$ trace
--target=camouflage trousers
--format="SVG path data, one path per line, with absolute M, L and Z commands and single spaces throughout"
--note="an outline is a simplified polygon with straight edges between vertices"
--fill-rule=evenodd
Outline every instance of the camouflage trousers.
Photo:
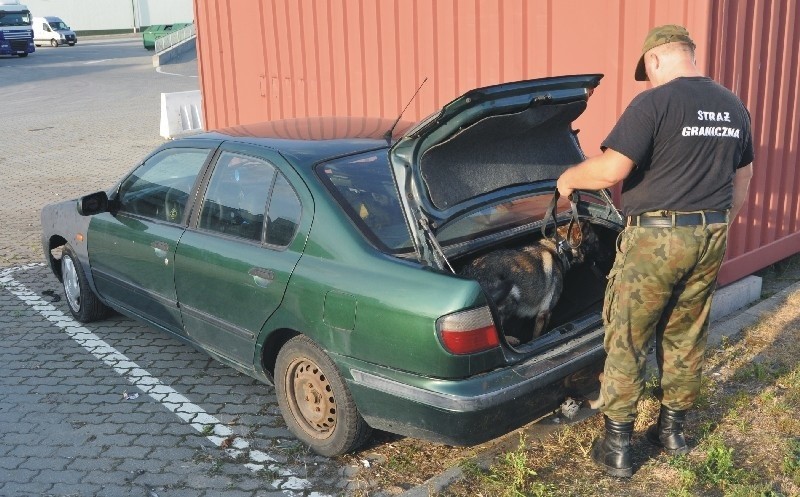
M 649 345 L 655 336 L 657 360 L 659 369 L 661 403 L 670 409 L 680 410 L 690 408 L 698 395 L 707 340 L 708 317 L 717 275 L 726 249 L 727 223 L 700 226 L 672 227 L 627 227 L 618 237 L 616 258 L 608 277 L 603 314 L 606 331 L 604 346 L 607 353 L 601 390 L 606 403 L 601 411 L 614 421 L 631 421 L 635 419 L 637 403 L 644 392 L 646 358 Z

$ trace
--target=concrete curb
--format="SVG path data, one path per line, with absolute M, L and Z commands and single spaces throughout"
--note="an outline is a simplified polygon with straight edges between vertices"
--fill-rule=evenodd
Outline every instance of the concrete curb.
M 185 53 L 196 50 L 196 36 L 193 36 L 161 52 L 155 53 L 152 58 L 153 67 L 159 67 L 168 63 L 178 58 Z
M 770 297 L 740 312 L 735 312 L 758 299 L 761 291 L 761 277 L 750 276 L 717 290 L 712 305 L 711 315 L 714 319 L 710 325 L 708 345 L 709 348 L 716 346 L 726 337 L 734 336 L 746 328 L 758 322 L 764 314 L 772 312 L 786 301 L 787 297 L 800 289 L 800 282 L 790 286 Z M 397 497 L 428 497 L 447 488 L 451 484 L 464 476 L 460 467 L 452 467 L 421 484 L 402 493 Z M 490 446 L 475 457 L 477 465 L 485 469 L 489 467 L 498 447 L 503 446 L 503 441 Z M 598 411 L 581 409 L 579 416 L 567 424 L 573 424 L 593 415 Z M 543 433 L 548 433 L 560 428 L 559 423 L 545 426 Z M 654 354 L 650 354 L 647 368 L 656 367 Z

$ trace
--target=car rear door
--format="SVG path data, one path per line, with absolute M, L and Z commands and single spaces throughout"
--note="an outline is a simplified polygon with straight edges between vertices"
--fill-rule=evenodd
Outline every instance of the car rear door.
M 89 227 L 88 248 L 92 274 L 99 294 L 113 305 L 134 313 L 172 332 L 182 334 L 183 327 L 177 305 L 173 271 L 175 251 L 189 216 L 190 195 L 214 147 L 209 142 L 208 147 L 175 147 L 163 149 L 150 157 L 123 180 L 114 198 L 117 207 L 113 211 L 93 216 Z
M 212 351 L 249 369 L 253 368 L 254 345 L 259 331 L 282 301 L 289 279 L 302 253 L 310 226 L 313 209 L 310 193 L 281 155 L 260 147 L 230 144 L 223 146 L 204 189 L 201 208 L 178 244 L 175 262 L 177 296 L 186 332 L 190 337 Z

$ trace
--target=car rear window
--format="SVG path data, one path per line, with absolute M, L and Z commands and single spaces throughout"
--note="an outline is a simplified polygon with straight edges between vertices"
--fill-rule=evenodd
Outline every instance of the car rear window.
M 346 157 L 322 164 L 317 169 L 318 175 L 337 201 L 366 237 L 382 250 L 389 253 L 404 253 L 413 250 L 412 243 L 388 161 L 387 152 L 384 150 Z
M 442 245 L 450 245 L 472 241 L 498 232 L 511 230 L 524 227 L 545 218 L 550 203 L 553 195 L 549 193 L 523 197 L 484 207 L 448 224 L 437 233 L 437 238 Z M 556 207 L 557 216 L 561 217 L 564 213 L 568 212 L 570 207 L 569 202 L 566 198 L 560 197 Z

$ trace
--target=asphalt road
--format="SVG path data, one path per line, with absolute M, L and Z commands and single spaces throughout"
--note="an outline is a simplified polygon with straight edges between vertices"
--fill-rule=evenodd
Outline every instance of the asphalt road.
M 274 496 L 317 496 L 341 493 L 346 483 L 336 461 L 312 455 L 286 431 L 271 388 L 220 364 L 182 342 L 119 315 L 83 326 L 71 319 L 60 284 L 41 263 L 39 212 L 43 205 L 109 187 L 163 139 L 159 137 L 160 93 L 198 89 L 196 61 L 190 58 L 155 71 L 139 37 L 81 39 L 75 47 L 40 47 L 26 58 L 0 58 L 0 270 L 0 496 Z

